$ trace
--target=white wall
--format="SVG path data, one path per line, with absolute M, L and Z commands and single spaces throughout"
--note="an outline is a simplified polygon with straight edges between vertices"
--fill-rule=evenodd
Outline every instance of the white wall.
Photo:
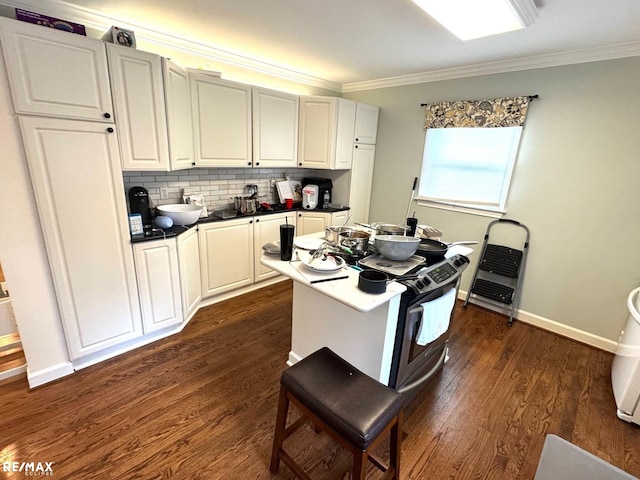
M 625 303 L 627 294 L 640 284 L 640 223 L 638 213 L 640 205 L 640 57 L 548 68 L 351 93 L 344 96 L 381 107 L 371 212 L 371 221 L 400 222 L 405 217 L 413 177 L 419 175 L 425 134 L 423 129 L 424 109 L 419 106 L 424 102 L 539 94 L 540 99 L 530 104 L 507 206 L 507 216 L 526 224 L 531 230 L 531 244 L 520 309 L 610 344 L 616 341 L 627 317 Z M 446 241 L 482 239 L 490 218 L 424 207 L 416 207 L 419 222 L 441 228 Z M 462 289 L 467 290 L 473 273 L 471 268 L 465 272 Z

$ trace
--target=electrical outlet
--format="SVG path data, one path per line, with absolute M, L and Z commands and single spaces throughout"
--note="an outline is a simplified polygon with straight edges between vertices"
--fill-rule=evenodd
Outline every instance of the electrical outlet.
M 160 198 L 163 199 L 168 199 L 168 188 L 166 187 L 161 187 L 160 190 Z

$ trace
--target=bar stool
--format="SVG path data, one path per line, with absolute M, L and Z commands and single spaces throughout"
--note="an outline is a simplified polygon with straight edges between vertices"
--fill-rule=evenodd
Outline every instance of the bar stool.
M 315 429 L 325 432 L 353 455 L 352 480 L 364 480 L 368 459 L 385 473 L 383 479 L 399 479 L 403 398 L 394 390 L 378 382 L 355 368 L 328 348 L 324 347 L 282 372 L 281 385 L 270 467 L 271 473 L 278 473 L 280 459 L 298 478 L 310 479 L 303 470 L 283 448 L 283 441 L 308 420 L 314 424 Z M 390 431 L 390 461 L 388 467 L 371 452 L 379 442 Z M 290 401 L 302 412 L 303 416 L 287 428 L 286 424 Z

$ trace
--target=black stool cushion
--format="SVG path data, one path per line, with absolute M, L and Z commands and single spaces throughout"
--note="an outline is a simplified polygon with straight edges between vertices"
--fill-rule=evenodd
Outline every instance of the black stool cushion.
M 284 371 L 281 377 L 281 383 L 303 404 L 349 442 L 363 450 L 375 439 L 403 407 L 402 396 L 393 389 L 378 382 L 360 371 L 337 355 L 327 347 L 323 347 Z

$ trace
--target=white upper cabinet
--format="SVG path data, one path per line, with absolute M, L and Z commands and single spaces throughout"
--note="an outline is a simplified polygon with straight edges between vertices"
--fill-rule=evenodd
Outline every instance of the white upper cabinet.
M 189 76 L 186 70 L 164 58 L 162 58 L 167 122 L 169 145 L 170 169 L 175 170 L 192 168 L 195 164 L 193 133 L 193 124 Z
M 164 92 L 161 57 L 155 54 L 107 43 L 107 50 L 112 91 L 118 128 L 123 170 L 139 170 L 164 171 L 169 170 L 169 156 Z
M 6 64 L 16 112 L 20 114 L 34 114 L 113 123 L 113 111 L 104 42 L 78 35 L 0 17 L 0 40 Z
M 355 124 L 356 103 L 350 100 L 334 97 L 305 96 L 300 97 L 299 144 L 299 167 L 321 169 L 349 169 L 351 165 L 351 158 Z
M 190 79 L 193 115 L 196 166 L 229 167 L 244 167 L 251 166 L 252 140 L 251 125 L 252 121 L 251 102 L 251 86 L 224 80 L 204 74 L 192 73 Z
M 277 167 L 295 167 L 297 163 L 298 119 L 298 96 L 291 94 L 266 89 L 258 87 L 253 87 L 253 166 L 266 168 Z
M 357 103 L 354 139 L 354 143 L 376 145 L 379 113 L 379 107 L 361 103 Z
M 349 174 L 349 189 L 347 202 L 350 207 L 351 223 L 369 223 L 369 219 L 370 201 L 372 188 L 374 168 L 375 150 L 375 145 L 365 144 L 357 144 L 353 146 L 354 150 L 352 168 Z

